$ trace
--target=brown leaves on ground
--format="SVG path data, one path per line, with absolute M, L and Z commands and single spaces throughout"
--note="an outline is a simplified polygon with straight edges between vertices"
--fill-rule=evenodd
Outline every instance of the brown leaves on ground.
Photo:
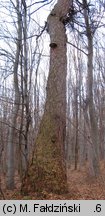
M 99 199 L 100 200 L 105 199 L 105 170 L 104 163 L 101 163 L 101 172 L 99 177 L 97 178 L 93 178 L 89 176 L 86 168 L 82 168 L 81 170 L 73 170 L 73 168 L 68 170 L 68 184 L 69 192 L 68 194 L 58 195 L 59 194 L 48 193 L 45 191 L 38 193 L 32 193 L 29 195 L 23 196 L 20 191 L 20 185 L 21 187 L 20 181 L 18 175 L 15 176 L 16 188 L 13 190 L 15 191 L 10 191 L 6 190 L 5 185 L 5 179 L 3 176 L 1 179 L 1 185 L 2 191 L 5 197 L 5 199 L 12 199 L 16 200 L 17 199 L 22 200 L 26 200 L 30 199 L 35 200 L 58 200 L 56 199 L 63 200 L 87 200 L 85 199 L 91 200 L 91 199 L 95 200 Z M 3 199 L 2 193 L 0 191 L 0 199 Z
M 101 171 L 100 176 L 96 178 L 90 177 L 86 169 L 80 170 L 82 171 L 69 170 L 68 173 L 68 177 L 69 191 L 71 191 L 72 195 L 72 199 L 75 200 L 73 199 L 79 200 L 77 199 L 86 200 L 100 200 L 105 199 L 105 167 L 104 170 L 101 166 Z M 69 200 L 69 197 L 68 198 Z

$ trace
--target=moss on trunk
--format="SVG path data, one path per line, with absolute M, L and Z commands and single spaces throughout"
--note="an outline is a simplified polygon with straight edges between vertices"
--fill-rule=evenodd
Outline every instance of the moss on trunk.
M 65 153 L 65 146 L 66 124 L 66 85 L 67 63 L 67 58 L 66 54 L 67 50 L 66 45 L 66 32 L 64 24 L 60 20 L 60 16 L 65 15 L 64 16 L 68 13 L 69 9 L 69 0 L 58 0 L 58 3 L 54 6 L 53 12 L 55 11 L 54 16 L 52 16 L 52 11 L 48 17 L 49 32 L 50 38 L 50 44 L 56 44 L 56 47 L 50 46 L 50 62 L 49 75 L 47 85 L 47 91 L 45 109 L 36 142 L 34 155 L 33 162 L 29 168 L 27 176 L 23 182 L 22 189 L 23 191 L 28 192 L 35 191 L 40 192 L 44 191 L 58 193 L 63 193 L 67 192 L 67 181 L 65 159 L 64 155 Z
M 25 180 L 24 184 L 22 186 L 25 192 L 29 192 L 33 191 L 40 192 L 44 191 L 44 190 L 48 192 L 58 193 L 58 194 L 67 192 L 67 185 L 66 168 L 64 158 L 64 152 L 59 143 L 61 143 L 61 139 L 65 138 L 62 136 L 63 132 L 60 127 L 59 121 L 56 117 L 52 116 L 53 117 L 47 115 L 49 114 L 43 116 L 43 119 L 41 123 L 40 129 L 36 143 L 36 145 L 33 160 L 28 172 L 27 177 Z M 57 123 L 58 120 L 58 125 Z

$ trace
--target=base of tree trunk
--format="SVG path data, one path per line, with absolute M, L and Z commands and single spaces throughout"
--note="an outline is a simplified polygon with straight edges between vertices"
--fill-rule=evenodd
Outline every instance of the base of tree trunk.
M 23 181 L 22 188 L 22 192 L 27 193 L 34 192 L 43 192 L 43 191 L 55 193 L 59 194 L 66 193 L 67 193 L 68 190 L 67 185 L 67 181 L 66 168 L 64 160 L 64 156 L 62 153 L 61 147 L 62 143 L 59 143 L 63 140 L 61 140 L 62 134 L 60 134 L 60 132 L 61 122 L 57 122 L 56 119 L 50 117 L 52 116 L 45 115 L 44 116 L 42 120 L 39 133 L 37 139 L 35 147 L 35 150 L 32 164 L 30 166 L 27 175 Z

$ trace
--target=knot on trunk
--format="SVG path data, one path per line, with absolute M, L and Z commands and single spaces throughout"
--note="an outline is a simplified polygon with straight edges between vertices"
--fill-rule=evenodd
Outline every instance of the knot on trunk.
M 73 22 L 74 18 L 74 16 L 77 12 L 75 10 L 73 6 L 70 8 L 69 7 L 69 12 L 65 15 L 61 17 L 60 16 L 60 20 L 64 25 L 68 25 L 66 24 Z
M 51 42 L 49 46 L 54 49 L 58 46 L 57 45 L 54 41 L 52 44 Z

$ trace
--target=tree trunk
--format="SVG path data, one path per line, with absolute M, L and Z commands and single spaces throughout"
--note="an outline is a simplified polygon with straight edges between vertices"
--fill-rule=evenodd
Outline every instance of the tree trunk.
M 92 159 L 92 164 L 93 168 L 90 170 L 92 170 L 91 174 L 94 176 L 97 176 L 99 173 L 99 150 L 98 135 L 98 131 L 96 119 L 95 113 L 95 109 L 93 99 L 93 44 L 92 39 L 90 36 L 88 39 L 88 54 L 89 52 L 88 57 L 88 91 L 89 105 L 89 109 L 90 125 L 90 129 L 92 130 L 90 130 L 92 142 L 90 151 L 92 151 L 92 156 L 91 161 Z
M 78 151 L 79 147 L 78 138 L 78 84 L 74 90 L 75 91 L 74 96 L 75 100 L 74 98 L 75 102 L 75 124 L 76 122 L 75 128 L 76 126 L 75 131 L 75 170 L 77 170 L 78 162 Z M 76 82 L 77 84 L 77 79 Z
M 13 189 L 14 187 L 14 151 L 15 137 L 15 133 L 16 121 L 19 108 L 20 98 L 19 88 L 18 83 L 18 71 L 19 57 L 20 53 L 22 36 L 21 33 L 21 15 L 19 11 L 19 1 L 17 0 L 17 9 L 16 9 L 18 20 L 18 34 L 17 47 L 15 59 L 13 72 L 14 76 L 14 82 L 15 96 L 13 110 L 11 118 L 11 127 L 9 129 L 9 134 L 7 148 L 7 180 L 7 188 L 9 189 Z
M 92 141 L 90 146 L 89 144 L 89 154 L 91 154 L 91 166 L 90 168 L 92 177 L 93 176 L 97 176 L 99 173 L 99 150 L 98 135 L 98 131 L 96 119 L 95 112 L 94 102 L 93 95 L 93 30 L 89 21 L 89 17 L 87 7 L 88 9 L 88 5 L 87 0 L 85 0 L 83 1 L 84 9 L 84 14 L 86 29 L 86 34 L 88 42 L 88 56 L 87 73 L 87 98 L 89 111 L 90 129 L 91 141 Z
M 23 20 L 23 32 L 24 46 L 23 44 L 24 52 L 24 101 L 25 117 L 24 136 L 23 153 L 23 171 L 25 172 L 27 171 L 28 163 L 28 138 L 30 122 L 30 118 L 29 103 L 28 82 L 28 60 L 27 62 L 28 58 L 27 53 L 28 48 L 27 43 L 27 8 L 26 1 L 24 1 L 26 0 L 22 1 L 23 5 L 23 15 L 24 13 Z
M 22 189 L 24 192 L 26 191 L 30 192 L 31 190 L 40 192 L 44 190 L 49 192 L 62 193 L 67 191 L 67 181 L 65 161 L 65 146 L 66 124 L 66 82 L 67 64 L 67 60 L 66 51 L 67 53 L 66 44 L 66 33 L 65 26 L 60 19 L 68 14 L 69 8 L 69 0 L 58 0 L 58 2 L 53 9 L 48 17 L 47 22 L 48 26 L 48 30 L 50 37 L 50 65 L 48 81 L 47 86 L 47 92 L 45 108 L 44 114 L 41 122 L 39 132 L 37 137 L 35 151 L 32 164 L 29 168 L 29 171 L 27 176 L 23 182 Z

